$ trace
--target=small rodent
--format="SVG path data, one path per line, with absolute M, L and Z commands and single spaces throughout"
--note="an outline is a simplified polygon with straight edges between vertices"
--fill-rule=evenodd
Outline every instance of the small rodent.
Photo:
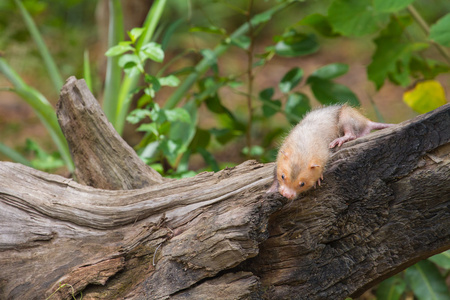
M 289 199 L 294 199 L 301 193 L 320 183 L 323 178 L 324 169 L 331 154 L 330 149 L 341 145 L 346 142 L 368 134 L 373 130 L 382 129 L 395 125 L 372 122 L 361 114 L 358 110 L 347 105 L 334 105 L 317 109 L 310 112 L 291 131 L 281 146 L 277 156 L 274 181 L 267 193 L 275 192 L 278 190 L 280 194 Z

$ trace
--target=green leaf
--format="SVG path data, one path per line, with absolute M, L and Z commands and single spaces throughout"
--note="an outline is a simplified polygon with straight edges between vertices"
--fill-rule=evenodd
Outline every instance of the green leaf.
M 245 155 L 249 155 L 253 157 L 255 157 L 260 156 L 264 154 L 264 148 L 260 147 L 262 146 L 255 145 L 250 148 L 250 152 L 248 147 L 244 147 L 242 151 L 243 154 Z
M 197 27 L 193 27 L 188 30 L 191 32 L 202 32 L 216 34 L 222 35 L 226 35 L 226 31 L 225 29 L 214 26 L 210 26 L 206 27 L 199 26 Z
M 275 45 L 274 50 L 276 54 L 281 56 L 288 57 L 293 57 L 305 55 L 315 53 L 319 49 L 319 45 L 314 34 L 308 34 L 299 33 L 292 29 L 282 36 L 280 41 Z
M 282 104 L 280 100 L 272 100 L 270 101 L 265 101 L 262 107 L 263 113 L 266 118 L 268 118 L 280 111 Z
M 328 10 L 328 19 L 334 30 L 346 36 L 353 36 L 357 37 L 374 33 L 387 24 L 389 20 L 389 15 L 384 13 L 380 13 L 374 10 L 369 1 L 359 0 L 334 0 Z
M 177 77 L 173 75 L 168 75 L 170 76 L 160 78 L 158 79 L 161 86 L 166 86 L 175 87 L 179 85 L 180 81 Z
M 297 67 L 294 67 L 284 75 L 279 84 L 280 91 L 284 93 L 288 93 L 290 91 L 296 86 L 297 86 L 303 77 L 303 70 Z
M 282 104 L 280 100 L 271 100 L 271 99 L 274 94 L 274 89 L 272 88 L 266 88 L 259 93 L 259 98 L 263 103 L 262 109 L 265 117 L 268 118 L 280 111 L 281 107 Z
M 448 250 L 446 251 L 441 253 L 433 256 L 427 259 L 429 260 L 438 265 L 438 266 L 447 270 L 450 270 L 450 250 Z
M 424 260 L 408 268 L 405 272 L 405 279 L 414 292 L 415 297 L 420 300 L 446 300 L 450 299 L 450 294 L 446 284 L 445 279 L 440 273 L 437 267 L 432 263 L 426 260 Z
M 134 109 L 127 117 L 127 121 L 132 124 L 136 124 L 141 121 L 145 118 L 149 116 L 150 116 L 150 111 L 146 109 Z
M 447 14 L 430 27 L 430 36 L 429 34 L 430 39 L 446 47 L 450 47 L 450 13 L 447 13 Z
M 390 300 L 399 300 L 406 288 L 406 284 L 404 280 L 402 280 L 402 278 L 398 276 L 393 276 L 383 281 L 378 287 L 376 291 L 376 295 L 377 299 Z
M 418 112 L 423 114 L 443 105 L 447 102 L 445 96 L 445 92 L 442 86 L 438 81 L 432 80 L 428 80 L 417 83 L 414 88 L 404 93 L 403 98 L 404 102 L 413 109 Z
M 118 62 L 120 67 L 124 69 L 128 69 L 140 65 L 140 59 L 134 54 L 125 54 L 121 56 Z
M 444 63 L 435 60 L 422 58 L 423 57 L 413 56 L 410 61 L 409 67 L 411 74 L 417 78 L 430 79 L 434 79 L 438 75 L 442 73 L 446 73 L 450 71 L 450 66 Z
M 143 124 L 138 127 L 137 131 L 148 132 L 154 134 L 155 136 L 159 136 L 159 132 L 156 123 L 150 123 L 146 124 Z
M 348 103 L 352 106 L 360 106 L 360 102 L 354 93 L 347 87 L 343 85 L 336 83 L 329 80 L 323 79 L 316 77 L 309 77 L 307 82 L 310 84 L 314 95 L 319 102 L 325 105 L 335 104 L 340 103 Z
M 132 43 L 135 43 L 138 38 L 140 37 L 144 30 L 144 28 L 134 28 L 129 31 L 128 30 L 128 35 L 130 38 Z
M 267 88 L 263 90 L 259 93 L 259 98 L 263 100 L 271 100 L 274 94 L 274 88 Z
M 118 45 L 111 47 L 105 54 L 105 55 L 110 57 L 115 56 L 117 56 L 129 51 L 134 51 L 134 49 L 132 46 L 128 45 Z
M 213 128 L 208 131 L 216 138 L 216 140 L 222 145 L 223 145 L 227 143 L 231 140 L 237 137 L 242 135 L 242 132 L 237 130 L 232 130 L 227 128 L 221 129 Z
M 218 94 L 215 94 L 211 97 L 206 98 L 205 103 L 208 109 L 212 112 L 218 114 L 225 114 L 231 118 L 231 119 L 235 119 L 235 118 L 232 112 L 222 104 L 219 97 L 218 98 Z
M 397 12 L 405 8 L 415 0 L 374 0 L 373 4 L 376 11 L 381 12 L 390 13 Z
M 180 144 L 183 150 L 186 150 L 188 146 L 194 137 L 196 132 L 198 120 L 198 109 L 196 105 L 195 101 L 191 100 L 184 105 L 183 108 L 189 115 L 190 120 L 188 123 L 179 121 L 171 123 L 170 131 L 169 132 L 169 136 L 170 140 L 173 140 Z M 183 153 L 179 153 L 180 156 Z
M 205 149 L 203 148 L 198 148 L 197 150 L 201 155 L 209 167 L 211 167 L 212 171 L 216 172 L 220 171 L 220 169 L 218 165 L 216 160 L 212 154 Z
M 320 68 L 314 71 L 311 75 L 311 76 L 316 77 L 323 79 L 333 79 L 347 73 L 349 68 L 347 64 L 337 63 L 333 63 L 328 65 L 327 65 Z
M 251 41 L 251 39 L 247 36 L 243 35 L 236 38 L 232 38 L 230 43 L 242 49 L 246 50 L 249 48 Z
M 203 56 L 208 62 L 209 65 L 212 65 L 217 63 L 217 57 L 213 50 L 207 49 L 203 49 L 200 51 Z
M 166 117 L 167 121 L 172 122 L 177 122 L 177 121 L 185 123 L 190 123 L 191 121 L 191 119 L 189 113 L 183 108 L 176 108 L 172 109 L 165 109 L 163 110 Z
M 141 47 L 140 51 L 145 57 L 157 62 L 162 62 L 164 59 L 164 52 L 159 44 L 153 43 L 155 42 L 151 42 L 146 44 Z
M 392 73 L 391 77 L 401 83 L 406 84 L 405 78 L 408 79 L 409 67 L 409 63 L 412 53 L 415 51 L 423 50 L 428 45 L 419 43 L 413 43 L 403 40 L 402 36 L 404 30 L 412 21 L 410 17 L 397 18 L 393 18 L 387 28 L 381 32 L 379 37 L 374 40 L 376 46 L 376 50 L 367 69 L 369 79 L 375 83 L 377 89 L 381 88 L 386 78 Z
M 189 148 L 193 150 L 193 151 L 197 151 L 198 148 L 207 148 L 211 139 L 211 134 L 209 131 L 198 128 L 197 129 L 195 135 L 192 140 L 189 146 Z
M 251 21 L 252 21 L 252 26 L 256 26 L 262 23 L 269 22 L 273 15 L 273 11 L 269 10 L 258 14 L 254 16 L 253 17 Z
M 327 17 L 317 13 L 306 16 L 296 24 L 299 25 L 304 25 L 312 27 L 314 29 L 322 35 L 326 37 L 335 37 L 340 35 L 336 33 L 335 33 L 329 22 Z
M 172 167 L 175 167 L 178 156 L 182 154 L 183 151 L 184 153 L 185 148 L 182 141 L 169 139 L 164 139 L 160 144 L 159 148 L 161 149 L 164 155 L 169 163 Z
M 291 124 L 295 124 L 299 122 L 306 113 L 311 110 L 311 108 L 308 97 L 302 93 L 293 93 L 289 95 L 289 96 L 285 106 L 286 117 Z

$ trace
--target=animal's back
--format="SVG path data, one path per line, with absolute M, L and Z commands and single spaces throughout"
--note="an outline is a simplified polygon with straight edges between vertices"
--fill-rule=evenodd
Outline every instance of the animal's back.
M 340 135 L 338 125 L 340 112 L 343 106 L 341 105 L 333 105 L 314 110 L 307 114 L 300 123 L 295 126 L 286 139 L 281 149 L 282 151 L 284 147 L 289 147 L 294 152 L 298 154 L 294 156 L 299 158 L 306 163 L 314 156 L 320 158 L 318 160 L 327 159 L 329 155 L 329 144 Z

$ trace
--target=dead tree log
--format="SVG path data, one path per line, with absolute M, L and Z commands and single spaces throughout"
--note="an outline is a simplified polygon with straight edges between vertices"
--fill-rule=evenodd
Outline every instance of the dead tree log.
M 289 203 L 281 195 L 264 193 L 272 182 L 273 163 L 265 165 L 252 161 L 215 173 L 202 173 L 192 178 L 179 180 L 164 180 L 138 160 L 107 122 L 83 81 L 68 80 L 62 92 L 58 109 L 60 123 L 68 140 L 77 169 L 77 177 L 84 185 L 69 179 L 40 172 L 18 164 L 0 162 L 0 299 L 68 299 L 82 291 L 83 299 L 343 299 L 347 296 L 357 296 L 380 281 L 427 257 L 450 248 L 450 104 L 389 129 L 380 131 L 346 144 L 333 155 L 322 186 L 301 196 L 298 200 Z

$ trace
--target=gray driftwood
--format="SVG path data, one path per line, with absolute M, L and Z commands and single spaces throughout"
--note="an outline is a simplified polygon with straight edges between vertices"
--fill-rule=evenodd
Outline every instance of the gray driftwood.
M 165 180 L 141 163 L 110 126 L 83 81 L 68 79 L 61 94 L 58 115 L 64 132 L 69 142 L 77 169 L 77 178 L 84 183 L 34 170 L 19 164 L 0 162 L 0 299 L 70 299 L 72 294 L 83 293 L 83 299 L 343 299 L 348 296 L 357 296 L 382 280 L 427 257 L 450 248 L 450 104 L 398 125 L 346 144 L 333 155 L 322 186 L 289 203 L 278 194 L 265 194 L 272 181 L 273 164 L 262 164 L 252 161 L 215 173 L 201 173 L 193 178 L 178 180 Z

